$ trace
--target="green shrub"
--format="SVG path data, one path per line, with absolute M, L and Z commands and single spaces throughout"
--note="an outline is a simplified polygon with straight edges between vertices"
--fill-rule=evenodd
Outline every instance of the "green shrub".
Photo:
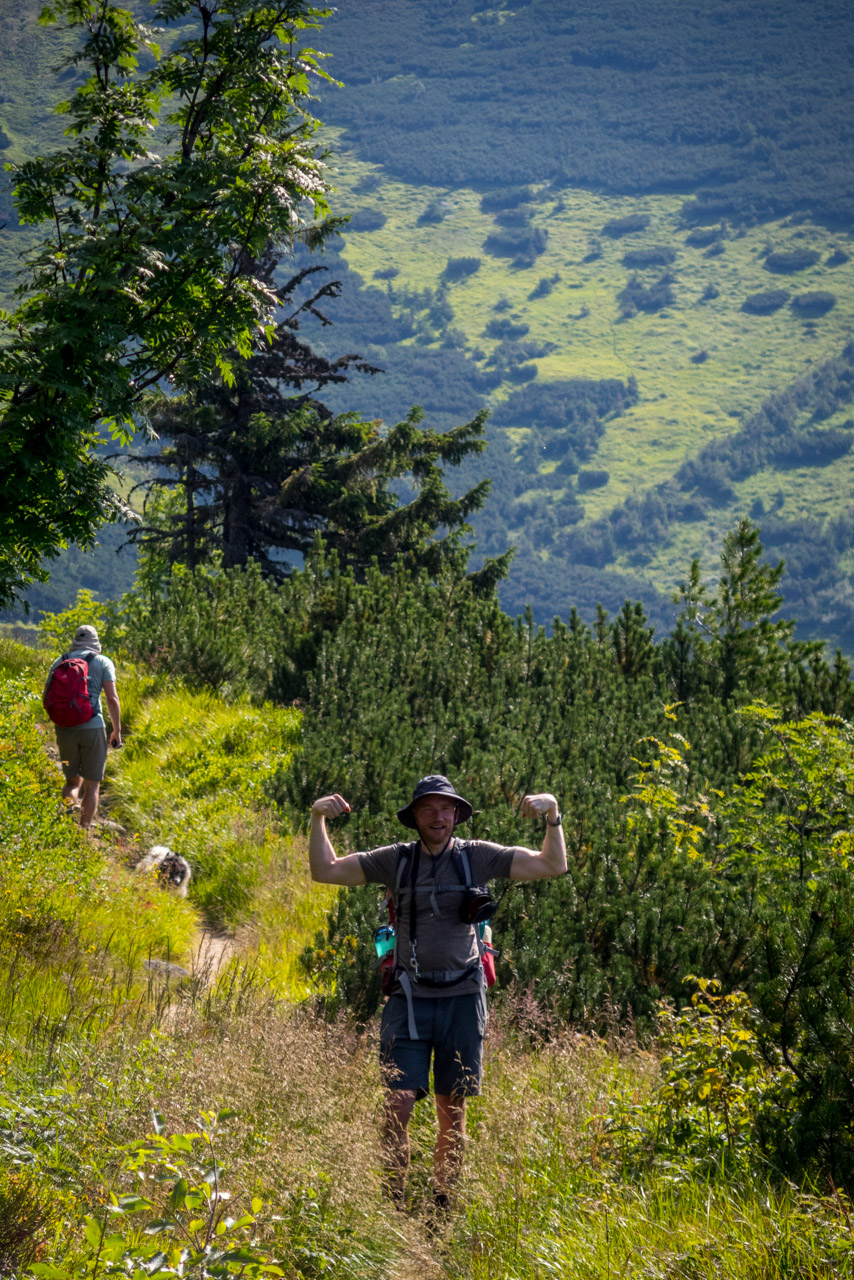
M 793 312 L 801 318 L 817 318 L 825 315 L 836 306 L 837 300 L 836 295 L 829 291 L 819 290 L 797 295 L 793 298 L 790 305 Z
M 741 310 L 746 313 L 756 315 L 765 315 L 772 314 L 777 311 L 788 302 L 791 295 L 788 291 L 780 289 L 764 291 L 750 295 L 742 303 Z
M 346 231 L 359 233 L 372 232 L 381 229 L 387 221 L 387 216 L 380 210 L 375 208 L 363 207 L 351 215 L 348 221 Z
M 525 322 L 517 323 L 508 318 L 494 318 L 489 320 L 484 330 L 484 336 L 497 339 L 508 340 L 517 340 L 522 338 L 529 332 L 530 326 Z
M 820 260 L 820 254 L 816 251 L 804 248 L 800 248 L 786 252 L 774 252 L 767 255 L 764 262 L 765 269 L 771 272 L 779 274 L 790 274 L 805 270 L 815 265 Z
M 531 215 L 529 210 L 523 207 L 519 207 L 514 209 L 501 212 L 496 215 L 495 220 L 496 225 L 505 228 L 525 228 L 531 225 Z
M 254 560 L 245 569 L 221 570 L 218 566 L 202 567 L 191 573 L 182 565 L 174 566 L 162 589 L 149 593 L 139 588 L 123 601 L 124 645 L 130 655 L 154 669 L 234 699 L 249 694 L 263 699 L 271 685 L 282 620 L 282 598 L 275 585 L 263 576 Z
M 579 469 L 577 477 L 578 490 L 585 491 L 606 486 L 609 482 L 610 476 L 608 471 L 603 469 Z
M 629 318 L 639 312 L 654 313 L 673 303 L 675 299 L 671 286 L 675 278 L 667 272 L 651 285 L 645 285 L 637 276 L 633 276 L 618 296 L 621 317 Z
M 539 298 L 547 296 L 552 292 L 554 285 L 558 283 L 561 278 L 558 273 L 554 273 L 551 277 L 541 277 L 537 285 L 528 296 L 530 300 L 535 300 Z
M 697 227 L 688 233 L 685 240 L 686 245 L 695 248 L 705 248 L 710 246 L 717 242 L 720 238 L 722 233 L 720 227 Z
M 525 185 L 520 187 L 512 187 L 485 193 L 482 197 L 480 203 L 481 213 L 493 213 L 516 208 L 520 205 L 529 201 L 533 198 L 533 190 Z
M 235 1274 L 258 1280 L 275 1267 L 269 1251 L 256 1247 L 257 1217 L 264 1205 L 260 1198 L 246 1195 L 244 1205 L 231 1204 L 231 1192 L 224 1189 L 224 1173 L 218 1151 L 218 1127 L 237 1113 L 226 1108 L 218 1113 L 203 1113 L 194 1132 L 167 1136 L 162 1116 L 153 1114 L 155 1134 L 135 1145 L 125 1158 L 122 1173 L 135 1176 L 135 1190 L 123 1194 L 110 1191 L 108 1215 L 88 1215 L 83 1219 L 84 1252 L 75 1265 L 58 1266 L 54 1263 L 34 1263 L 32 1274 L 44 1280 L 96 1280 L 98 1275 L 180 1275 L 190 1280 Z
M 114 602 L 100 602 L 91 590 L 80 589 L 73 605 L 58 613 L 44 613 L 39 624 L 39 635 L 42 643 L 56 654 L 68 648 L 78 627 L 85 624 L 94 625 L 98 631 L 104 652 L 114 650 L 121 642 L 122 626 L 118 610 Z
M 648 215 L 638 213 L 627 215 L 621 218 L 609 220 L 602 228 L 602 233 L 612 239 L 617 239 L 629 234 L 641 232 L 649 226 L 650 220 Z
M 632 250 L 623 255 L 622 262 L 623 266 L 633 269 L 643 269 L 660 266 L 670 266 L 676 259 L 676 250 L 669 246 L 656 246 L 648 248 Z
M 547 241 L 547 233 L 541 228 L 537 228 L 513 230 L 509 229 L 489 234 L 483 244 L 483 249 L 492 256 L 501 257 L 509 257 L 528 264 L 532 263 L 535 257 L 545 252 Z
M 467 278 L 477 272 L 481 266 L 481 259 L 477 257 L 460 257 L 456 258 L 449 258 L 442 273 L 442 278 L 449 281 Z
M 688 1005 L 678 1011 L 666 1003 L 659 1008 L 657 1046 L 661 1055 L 661 1080 L 649 1098 L 638 1104 L 622 1099 L 612 1107 L 608 1125 L 608 1135 L 625 1174 L 665 1164 L 699 1178 L 745 1176 L 767 1167 L 760 1139 L 763 1111 L 772 1108 L 779 1111 L 782 1083 L 791 1074 L 781 1069 L 778 1054 L 769 1063 L 760 1038 L 761 1017 L 743 991 L 724 995 L 719 982 L 686 977 L 686 983 L 695 988 Z
M 854 732 L 849 724 L 815 714 L 804 720 L 788 722 L 771 708 L 746 708 L 743 717 L 764 731 L 766 745 L 743 781 L 719 807 L 719 826 L 715 844 L 725 860 L 720 867 L 730 902 L 741 901 L 749 910 L 739 931 L 744 939 L 738 966 L 740 983 L 761 1015 L 757 1031 L 769 1050 L 779 1054 L 791 1073 L 792 1108 L 789 1117 L 767 1120 L 774 1130 L 769 1140 L 777 1159 L 791 1170 L 828 1168 L 838 1185 L 854 1186 L 854 1084 L 850 1073 L 854 1055 L 854 997 L 847 977 L 854 967 L 854 884 L 850 870 L 854 849 Z
M 434 199 L 427 204 L 417 219 L 417 226 L 438 225 L 443 221 L 448 211 L 439 200 Z

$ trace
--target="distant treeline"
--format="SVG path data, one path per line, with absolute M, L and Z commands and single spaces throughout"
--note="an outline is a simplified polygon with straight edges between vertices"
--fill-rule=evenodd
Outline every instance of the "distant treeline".
M 739 6 L 723 2 L 687 7 L 678 0 L 627 0 L 586 8 L 531 0 L 508 11 L 482 10 L 479 0 L 465 0 L 439 7 L 424 0 L 390 7 L 381 0 L 367 0 L 358 6 L 342 6 L 324 28 L 323 45 L 336 55 L 332 66 L 347 88 L 323 94 L 322 119 L 346 128 L 346 139 L 361 155 L 407 181 L 445 186 L 472 184 L 486 188 L 543 180 L 621 193 L 693 192 L 685 210 L 686 224 L 711 224 L 723 217 L 750 222 L 803 210 L 830 224 L 852 224 L 851 169 L 841 161 L 851 141 L 850 47 L 854 38 L 854 11 L 831 0 L 805 4 L 795 0 Z

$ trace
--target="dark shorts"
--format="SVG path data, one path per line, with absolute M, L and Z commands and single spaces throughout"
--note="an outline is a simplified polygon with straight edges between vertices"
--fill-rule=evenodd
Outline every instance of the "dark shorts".
M 412 1041 L 409 1036 L 407 1001 L 403 995 L 392 995 L 387 1002 L 382 1016 L 380 1042 L 380 1062 L 385 1085 L 394 1090 L 413 1090 L 420 1099 L 428 1094 L 431 1057 L 433 1061 L 434 1089 L 436 1094 L 463 1097 L 479 1095 L 482 1072 L 482 1051 L 485 1021 L 482 997 L 477 992 L 464 995 L 414 999 L 415 1024 L 420 1038 Z
M 81 777 L 86 781 L 99 782 L 103 780 L 107 756 L 107 733 L 104 727 L 92 727 L 84 725 L 68 728 L 55 726 L 57 747 L 66 781 L 71 781 L 77 777 Z

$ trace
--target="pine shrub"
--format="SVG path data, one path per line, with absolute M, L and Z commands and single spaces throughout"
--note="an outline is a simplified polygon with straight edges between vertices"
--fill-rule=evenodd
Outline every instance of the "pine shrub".
M 777 311 L 789 301 L 791 295 L 788 291 L 780 289 L 759 292 L 748 296 L 742 304 L 741 310 L 746 313 L 754 315 L 769 315 Z
M 793 312 L 801 318 L 817 318 L 825 315 L 836 306 L 837 298 L 834 293 L 824 290 L 819 290 L 797 295 L 793 298 L 790 305 Z
M 804 248 L 799 248 L 787 252 L 783 251 L 769 253 L 765 259 L 764 266 L 768 271 L 779 274 L 792 274 L 812 267 L 819 261 L 820 255 L 817 251 Z

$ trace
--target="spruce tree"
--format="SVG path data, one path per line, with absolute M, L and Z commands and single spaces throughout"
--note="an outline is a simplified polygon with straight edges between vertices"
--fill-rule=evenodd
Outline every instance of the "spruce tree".
M 264 574 L 282 580 L 308 553 L 318 533 L 340 562 L 362 574 L 373 559 L 387 568 L 400 555 L 410 568 L 438 572 L 443 562 L 459 558 L 468 516 L 484 505 L 490 484 L 485 479 L 455 499 L 444 482 L 444 470 L 483 450 L 485 414 L 442 434 L 421 426 L 423 414 L 417 407 L 391 429 L 352 413 L 333 415 L 316 396 L 326 384 L 344 381 L 353 369 L 373 374 L 380 371 L 351 353 L 330 361 L 297 338 L 300 315 L 309 312 L 326 320 L 318 305 L 338 291 L 338 282 L 329 282 L 302 303 L 295 299 L 301 285 L 320 267 L 310 267 L 275 291 L 281 308 L 273 336 L 260 339 L 248 361 L 235 361 L 228 379 L 211 373 L 196 378 L 185 395 L 155 402 L 150 419 L 165 445 L 137 459 L 158 472 L 145 484 L 154 494 L 165 489 L 177 494 L 168 504 L 155 505 L 156 519 L 145 523 L 131 538 L 159 551 L 168 563 L 184 563 L 192 569 L 218 555 L 226 569 L 256 560 Z M 276 257 L 268 257 L 262 274 L 272 285 Z M 402 484 L 415 491 L 406 500 L 400 496 Z

